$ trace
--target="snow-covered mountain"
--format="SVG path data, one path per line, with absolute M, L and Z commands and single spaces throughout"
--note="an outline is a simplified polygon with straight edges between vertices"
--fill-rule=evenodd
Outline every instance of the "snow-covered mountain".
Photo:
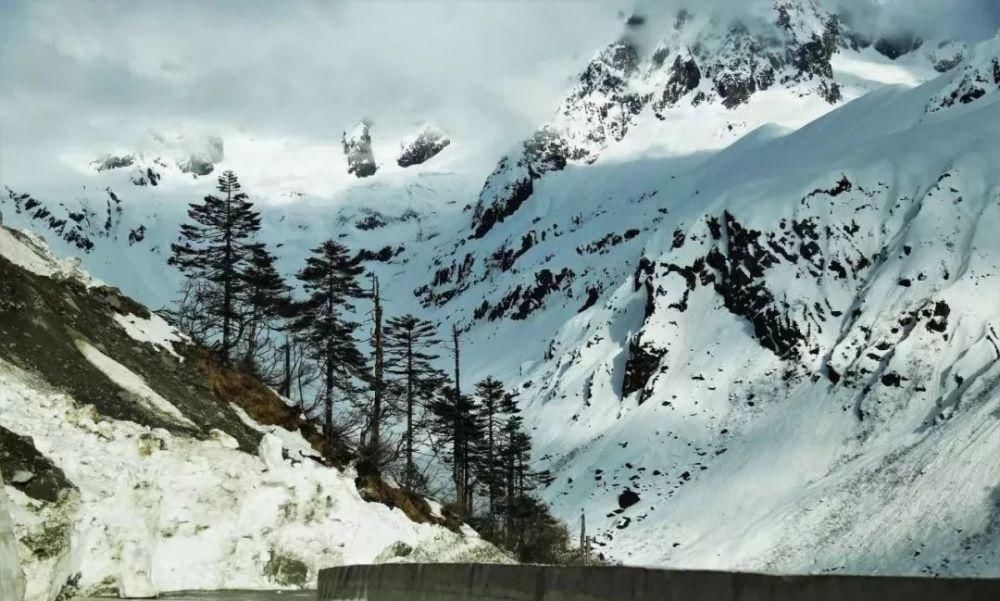
M 403 169 L 387 158 L 368 178 L 345 177 L 325 188 L 315 183 L 325 171 L 292 170 L 286 180 L 259 182 L 265 233 L 290 274 L 317 242 L 332 236 L 358 251 L 383 278 L 390 312 L 414 311 L 464 331 L 463 375 L 499 377 L 518 389 L 538 444 L 538 462 L 559 476 L 542 493 L 569 522 L 584 511 L 602 552 L 623 562 L 700 568 L 997 575 L 1000 380 L 997 332 L 1000 248 L 991 229 L 1000 216 L 996 166 L 1000 157 L 1000 38 L 976 46 L 917 39 L 905 32 L 871 41 L 813 0 L 775 0 L 764 13 L 739 18 L 681 12 L 665 23 L 633 15 L 620 36 L 588 62 L 549 122 L 483 174 L 463 167 L 463 140 L 455 138 L 441 155 Z M 156 306 L 169 300 L 178 278 L 164 263 L 186 203 L 210 191 L 211 178 L 163 178 L 156 188 L 131 184 L 125 167 L 80 175 L 87 188 L 69 198 L 19 186 L 17 174 L 5 174 L 2 210 L 7 221 L 41 230 L 59 250 L 80 254 L 87 269 Z M 226 139 L 226 155 L 216 167 L 251 173 L 260 161 L 241 162 L 231 150 L 249 142 Z M 317 160 L 323 169 L 347 176 L 347 167 Z
M 326 465 L 284 402 L 268 389 L 243 382 L 228 401 L 211 382 L 228 376 L 210 369 L 203 354 L 161 318 L 81 271 L 76 261 L 58 261 L 37 237 L 0 226 L 0 459 L 8 485 L 0 490 L 0 588 L 4 601 L 18 601 L 11 576 L 24 568 L 27 601 L 50 601 L 78 594 L 149 598 L 161 592 L 200 589 L 265 589 L 315 586 L 318 569 L 331 565 L 390 561 L 507 560 L 467 527 L 448 520 L 437 502 L 412 501 L 410 513 L 356 480 L 353 470 Z M 289 416 L 280 423 L 269 423 L 260 417 L 282 408 Z M 19 545 L 13 549 L 9 538 L 11 517 Z

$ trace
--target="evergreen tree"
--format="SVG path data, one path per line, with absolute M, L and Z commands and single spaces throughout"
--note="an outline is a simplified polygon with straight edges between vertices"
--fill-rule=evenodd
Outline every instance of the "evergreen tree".
M 334 390 L 350 391 L 353 379 L 364 376 L 365 361 L 353 336 L 357 324 L 349 320 L 345 312 L 354 310 L 353 300 L 364 296 L 357 279 L 364 270 L 351 257 L 346 247 L 330 239 L 312 250 L 305 267 L 295 276 L 302 282 L 307 299 L 297 304 L 293 327 L 320 365 L 323 379 L 324 435 L 331 447 L 334 443 L 333 404 Z
M 261 336 L 282 314 L 286 313 L 290 302 L 290 288 L 275 267 L 275 258 L 262 243 L 253 247 L 247 266 L 242 275 L 245 286 L 243 299 L 246 310 L 242 326 L 244 330 L 246 342 L 244 361 L 250 369 L 255 369 L 257 353 L 261 346 Z
M 382 429 L 386 416 L 383 405 L 385 403 L 386 389 L 383 324 L 383 310 L 378 278 L 372 274 L 372 287 L 369 296 L 373 300 L 372 321 L 373 325 L 371 338 L 372 350 L 372 372 L 369 382 L 372 395 L 372 400 L 368 417 L 367 440 L 363 441 L 363 450 L 364 456 L 358 467 L 359 471 L 377 475 L 388 460 L 383 446 Z
M 446 460 L 452 467 L 455 482 L 457 511 L 467 517 L 472 515 L 474 492 L 473 481 L 476 475 L 477 445 L 484 433 L 482 420 L 474 400 L 467 395 L 460 395 L 451 386 L 442 388 L 442 394 L 430 404 L 429 408 L 435 420 L 435 430 L 440 441 L 451 446 L 451 454 Z
M 176 266 L 190 279 L 203 280 L 212 284 L 214 293 L 204 309 L 206 316 L 221 323 L 221 355 L 227 360 L 235 344 L 233 333 L 234 325 L 239 316 L 237 297 L 246 288 L 242 278 L 243 268 L 251 258 L 256 247 L 255 236 L 260 228 L 260 215 L 243 191 L 236 175 L 230 170 L 219 175 L 217 189 L 221 195 L 207 195 L 201 204 L 190 204 L 188 214 L 193 223 L 182 223 L 179 243 L 171 245 L 172 255 L 169 263 Z
M 505 538 L 509 541 L 516 540 L 517 522 L 522 509 L 524 495 L 531 488 L 528 467 L 530 461 L 531 447 L 530 437 L 524 430 L 523 420 L 515 395 L 503 395 L 499 408 L 505 417 L 502 429 L 502 444 L 498 453 L 503 466 L 504 488 Z
M 385 332 L 385 346 L 388 373 L 396 378 L 402 391 L 403 411 L 406 417 L 404 485 L 410 488 L 415 484 L 416 470 L 414 463 L 414 440 L 418 429 L 424 427 L 416 412 L 428 403 L 445 379 L 444 374 L 432 365 L 438 357 L 432 349 L 439 344 L 434 326 L 431 322 L 407 314 L 387 320 Z
M 498 455 L 501 405 L 505 397 L 504 385 L 500 381 L 488 377 L 476 384 L 476 393 L 480 400 L 479 408 L 485 432 L 482 448 L 481 460 L 478 469 L 488 497 L 487 533 L 492 534 L 495 528 L 498 501 L 503 485 L 502 470 Z

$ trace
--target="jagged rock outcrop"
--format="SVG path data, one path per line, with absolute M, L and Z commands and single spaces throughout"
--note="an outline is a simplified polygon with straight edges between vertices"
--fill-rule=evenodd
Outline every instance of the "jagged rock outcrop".
M 397 160 L 397 164 L 401 167 L 407 167 L 422 164 L 437 155 L 451 144 L 451 140 L 441 131 L 435 128 L 425 128 L 414 140 L 403 146 L 401 153 Z
M 370 130 L 371 124 L 366 121 L 361 121 L 349 132 L 344 132 L 342 136 L 342 147 L 348 163 L 348 172 L 359 178 L 369 177 L 376 173 L 377 167 L 373 151 Z
M 964 61 L 968 55 L 969 49 L 965 43 L 950 41 L 946 40 L 938 43 L 934 48 L 928 50 L 927 54 L 935 70 L 940 73 L 944 73 L 953 69 Z
M 133 154 L 120 155 L 122 156 L 107 154 L 97 159 L 91 163 L 95 168 L 99 172 L 132 166 L 135 162 L 136 158 Z
M 961 67 L 948 74 L 950 81 L 929 103 L 926 111 L 933 113 L 956 105 L 969 104 L 989 95 L 996 94 L 1000 89 L 1000 33 L 996 37 L 980 46 L 972 57 Z
M 568 161 L 569 148 L 565 138 L 555 128 L 543 127 L 530 139 L 524 142 L 519 151 L 507 155 L 487 179 L 473 214 L 473 237 L 478 238 L 485 236 L 496 223 L 501 222 L 520 208 L 521 204 L 527 200 L 533 192 L 533 183 L 545 173 L 564 169 Z

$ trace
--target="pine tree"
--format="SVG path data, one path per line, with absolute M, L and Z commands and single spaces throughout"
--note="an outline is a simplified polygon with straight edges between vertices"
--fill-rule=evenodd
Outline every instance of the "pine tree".
M 245 286 L 243 298 L 246 309 L 242 327 L 245 331 L 246 347 L 244 355 L 244 361 L 250 369 L 255 369 L 256 356 L 261 344 L 260 338 L 263 332 L 285 312 L 290 302 L 290 288 L 275 267 L 275 258 L 262 243 L 252 247 L 250 260 L 242 275 Z
M 368 439 L 364 445 L 364 459 L 359 464 L 359 473 L 363 470 L 378 475 L 387 459 L 384 456 L 382 444 L 382 426 L 386 416 L 383 409 L 386 393 L 383 324 L 383 310 L 378 278 L 372 274 L 372 287 L 369 296 L 373 300 L 372 319 L 372 371 L 370 379 L 370 387 L 372 394 L 372 400 L 368 417 Z
M 434 325 L 430 322 L 409 314 L 387 320 L 385 332 L 385 350 L 387 357 L 387 372 L 399 381 L 403 399 L 403 412 L 406 416 L 404 485 L 410 488 L 414 485 L 416 476 L 414 461 L 414 440 L 418 429 L 423 427 L 416 411 L 428 404 L 434 393 L 445 380 L 444 374 L 432 365 L 439 357 L 431 350 L 439 344 Z
M 463 462 L 467 455 L 465 451 L 466 443 L 462 437 L 463 432 L 462 423 L 463 409 L 465 404 L 460 385 L 460 337 L 457 324 L 452 324 L 452 350 L 454 361 L 454 376 L 452 392 L 452 406 L 450 410 L 452 422 L 453 452 L 453 477 L 459 509 L 465 512 L 469 509 L 465 504 L 466 496 L 466 484 L 468 480 Z
M 456 496 L 457 511 L 465 516 L 472 516 L 474 492 L 472 482 L 475 475 L 475 463 L 478 443 L 484 434 L 482 419 L 477 410 L 476 404 L 470 396 L 458 394 L 452 386 L 442 387 L 440 396 L 430 403 L 429 409 L 434 418 L 435 428 L 439 442 L 451 445 L 451 454 L 446 460 L 452 467 Z
M 504 488 L 505 537 L 509 543 L 515 538 L 516 522 L 522 504 L 522 497 L 527 490 L 526 467 L 530 459 L 531 445 L 530 438 L 524 431 L 523 419 L 515 395 L 504 395 L 499 407 L 505 418 L 501 429 L 503 442 L 498 453 L 503 466 Z
M 320 365 L 323 378 L 324 436 L 332 448 L 334 442 L 333 397 L 335 389 L 350 390 L 354 378 L 364 377 L 365 362 L 353 336 L 357 324 L 349 320 L 345 312 L 354 310 L 353 300 L 364 296 L 357 279 L 364 270 L 351 257 L 346 247 L 330 239 L 312 250 L 305 267 L 295 276 L 302 282 L 307 298 L 298 304 L 293 326 Z
M 487 532 L 491 536 L 494 530 L 497 511 L 497 506 L 503 483 L 502 471 L 498 455 L 501 405 L 505 397 L 505 393 L 503 383 L 488 376 L 476 385 L 476 393 L 480 400 L 480 411 L 484 424 L 485 436 L 479 469 L 481 479 L 485 487 L 488 499 Z
M 226 171 L 219 176 L 217 188 L 221 196 L 207 195 L 201 204 L 190 204 L 188 214 L 193 223 L 182 223 L 179 243 L 171 245 L 172 255 L 169 263 L 178 267 L 189 279 L 202 280 L 211 283 L 215 290 L 205 308 L 206 316 L 221 322 L 221 355 L 227 360 L 235 344 L 233 333 L 234 324 L 238 317 L 237 298 L 245 286 L 241 276 L 243 268 L 253 255 L 256 235 L 260 228 L 260 214 L 254 209 L 233 171 Z

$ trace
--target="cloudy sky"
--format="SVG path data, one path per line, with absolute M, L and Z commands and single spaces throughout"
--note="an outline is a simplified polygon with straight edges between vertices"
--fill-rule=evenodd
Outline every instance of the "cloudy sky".
M 0 94 L 0 124 L 5 167 L 28 145 L 62 148 L 105 138 L 111 147 L 142 136 L 147 129 L 242 129 L 260 136 L 339 141 L 340 132 L 366 117 L 381 131 L 410 129 L 423 120 L 439 122 L 458 136 L 514 142 L 550 116 L 573 74 L 620 29 L 619 9 L 611 2 L 585 1 L 537 2 L 280 2 L 276 1 L 52 2 L 34 0 L 19 3 L 3 2 L 0 17 L 2 90 Z
M 150 131 L 243 131 L 262 138 L 336 144 L 342 131 L 361 118 L 372 119 L 379 131 L 404 131 L 422 121 L 439 122 L 457 138 L 476 140 L 486 157 L 515 142 L 550 116 L 571 80 L 596 50 L 619 34 L 622 14 L 635 8 L 636 0 L 551 0 L 319 2 L 263 0 L 171 1 L 167 2 L 3 0 L 0 13 L 0 182 L 13 170 L 23 171 L 47 157 L 77 150 L 91 153 L 132 147 Z M 870 24 L 908 24 L 918 30 L 970 38 L 986 37 L 1000 24 L 1000 0 L 830 0 L 868 11 Z M 639 11 L 673 11 L 678 2 L 640 1 Z M 746 0 L 702 0 L 726 11 L 744 10 Z

